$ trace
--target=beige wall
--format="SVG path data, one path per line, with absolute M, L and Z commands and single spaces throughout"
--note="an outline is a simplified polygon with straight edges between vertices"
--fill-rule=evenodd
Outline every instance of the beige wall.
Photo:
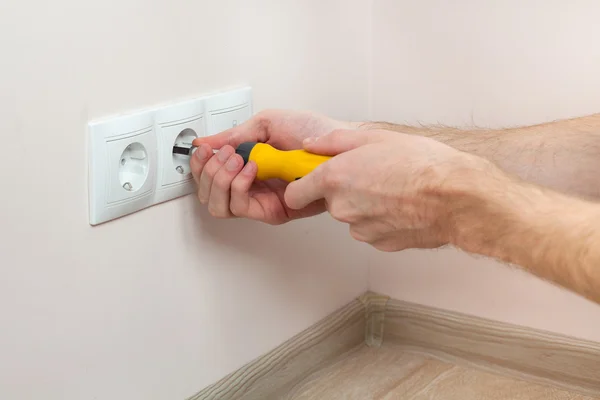
M 600 3 L 593 0 L 562 1 L 426 0 L 422 1 L 374 0 L 373 19 L 371 106 L 373 119 L 413 123 L 441 123 L 451 125 L 507 126 L 533 123 L 600 112 L 600 47 L 596 44 L 600 36 Z M 476 258 L 451 250 L 435 251 L 409 251 L 398 254 L 371 253 L 370 288 L 402 299 L 528 326 L 600 341 L 600 307 L 531 276 L 483 258 Z
M 94 2 L 10 0 L 0 3 L 0 48 L 4 49 L 0 72 L 0 175 L 3 185 L 0 201 L 0 397 L 26 399 L 159 399 L 184 398 L 287 339 L 368 288 L 396 297 L 600 341 L 600 308 L 532 277 L 481 258 L 477 259 L 449 250 L 381 255 L 349 240 L 346 227 L 331 222 L 326 216 L 275 228 L 245 221 L 215 221 L 191 197 L 176 200 L 92 229 L 87 223 L 85 129 L 88 120 L 244 84 L 254 87 L 255 110 L 276 107 L 311 109 L 349 120 L 366 118 L 458 124 L 505 125 L 535 122 L 599 111 L 600 53 L 596 1 L 540 1 L 536 2 L 349 0 L 316 1 L 230 0 L 216 2 L 108 0 Z
M 85 128 L 89 120 L 247 83 L 254 88 L 255 110 L 271 107 L 308 108 L 342 118 L 367 118 L 366 7 L 362 1 L 290 1 L 272 0 L 234 1 L 132 0 L 74 1 L 11 0 L 0 3 L 0 117 L 2 195 L 0 201 L 0 399 L 183 399 L 294 335 L 367 289 L 367 268 L 363 247 L 353 244 L 345 228 L 324 217 L 274 228 L 246 221 L 216 221 L 192 197 L 176 200 L 95 228 L 88 226 Z

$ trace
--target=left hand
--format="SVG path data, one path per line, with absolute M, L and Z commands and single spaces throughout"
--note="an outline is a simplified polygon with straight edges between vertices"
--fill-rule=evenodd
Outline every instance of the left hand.
M 315 202 L 301 209 L 292 210 L 287 207 L 283 199 L 284 193 L 287 183 L 280 180 L 256 181 L 257 165 L 252 161 L 243 167 L 242 157 L 236 154 L 234 148 L 243 142 L 256 142 L 267 143 L 278 149 L 287 150 L 302 149 L 302 139 L 309 137 L 319 137 L 339 128 L 350 128 L 355 124 L 348 122 L 335 120 L 317 113 L 286 110 L 264 110 L 238 126 L 212 136 L 195 139 L 193 144 L 198 147 L 190 162 L 192 173 L 198 187 L 197 195 L 200 202 L 207 205 L 211 215 L 220 218 L 243 217 L 275 225 L 286 223 L 294 219 L 303 218 L 319 214 L 326 211 L 322 201 Z M 214 157 L 212 149 L 220 149 Z
M 301 208 L 319 199 L 325 199 L 328 211 L 335 219 L 349 224 L 351 235 L 357 240 L 366 242 L 383 251 L 396 251 L 408 248 L 434 248 L 450 243 L 454 234 L 453 227 L 456 207 L 460 207 L 460 197 L 471 186 L 470 177 L 474 171 L 485 169 L 488 164 L 486 160 L 461 152 L 430 138 L 380 130 L 368 131 L 348 131 L 340 130 L 309 142 L 305 142 L 305 149 L 315 154 L 336 155 L 331 160 L 321 165 L 308 175 L 289 185 L 285 193 L 285 201 L 291 209 Z

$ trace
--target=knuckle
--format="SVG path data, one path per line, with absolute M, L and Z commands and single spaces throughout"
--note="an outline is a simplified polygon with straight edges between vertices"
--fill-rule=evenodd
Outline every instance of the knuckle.
M 271 218 L 265 217 L 267 218 L 263 218 L 257 219 L 261 222 L 271 226 L 278 226 L 283 225 L 286 221 L 286 220 L 275 218 Z
M 271 109 L 267 109 L 262 111 L 255 115 L 252 119 L 254 123 L 258 126 L 260 130 L 267 130 L 271 122 L 272 116 L 275 111 Z
M 336 220 L 340 222 L 347 223 L 349 223 L 348 218 L 342 213 L 335 211 L 330 211 L 331 216 Z
M 214 188 L 220 191 L 225 191 L 229 190 L 231 186 L 231 182 L 225 175 L 221 174 L 217 174 L 213 180 L 212 184 Z
M 376 241 L 376 237 L 373 234 L 373 233 L 368 230 L 364 229 L 364 226 L 361 230 L 361 227 L 356 225 L 352 225 L 350 231 L 351 236 L 356 240 L 358 241 L 367 243 L 372 244 Z
M 230 189 L 232 195 L 236 194 L 237 195 L 238 195 L 244 192 L 244 187 L 245 187 L 244 183 L 240 178 L 240 176 L 239 176 L 231 182 Z
M 218 212 L 217 211 L 213 206 L 209 205 L 208 207 L 208 211 L 211 216 L 216 217 L 218 216 Z
M 380 251 L 385 252 L 392 252 L 396 251 L 401 250 L 401 246 L 397 245 L 394 241 L 389 240 L 385 240 L 385 241 L 376 242 L 371 244 L 374 248 Z
M 240 217 L 242 217 L 244 213 L 244 210 L 242 206 L 239 202 L 235 201 L 232 201 L 230 205 L 230 210 L 233 215 Z
M 235 205 L 231 205 L 230 208 L 231 214 L 237 217 L 242 217 L 241 212 L 241 210 L 237 207 Z
M 335 167 L 330 166 L 325 163 L 321 172 L 320 176 L 321 184 L 325 187 L 329 189 L 339 189 L 344 187 L 347 181 L 347 180 L 343 173 L 337 171 Z
M 218 166 L 214 164 L 210 164 L 212 165 L 207 165 L 203 170 L 201 176 L 201 180 L 202 178 L 205 182 L 210 183 L 214 179 L 215 175 L 218 170 Z
M 358 241 L 363 242 L 367 242 L 367 241 L 365 237 L 356 227 L 352 226 L 350 228 L 350 234 L 352 238 Z
M 346 206 L 341 206 L 334 202 L 328 206 L 328 210 L 331 216 L 338 221 L 345 223 L 350 223 L 354 222 L 354 218 L 350 210 Z

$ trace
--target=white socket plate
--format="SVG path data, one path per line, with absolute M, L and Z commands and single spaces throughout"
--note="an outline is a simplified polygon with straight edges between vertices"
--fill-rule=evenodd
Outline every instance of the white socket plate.
M 244 88 L 239 90 L 220 94 L 207 98 L 205 104 L 207 116 L 207 135 L 213 135 L 236 126 L 242 123 L 251 117 L 252 113 L 252 101 L 251 88 Z
M 88 123 L 88 144 L 89 162 L 88 166 L 89 224 L 96 225 L 196 191 L 195 185 L 189 169 L 189 160 L 184 156 L 174 156 L 172 150 L 174 143 L 217 133 L 242 123 L 252 116 L 252 90 L 248 87 L 214 94 L 100 121 Z

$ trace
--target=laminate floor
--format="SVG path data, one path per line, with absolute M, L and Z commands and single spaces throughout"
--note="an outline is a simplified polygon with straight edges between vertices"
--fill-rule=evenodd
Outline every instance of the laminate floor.
M 463 367 L 436 359 L 424 353 L 409 352 L 395 345 L 385 345 L 378 349 L 362 346 L 340 357 L 337 361 L 309 376 L 293 388 L 285 400 L 303 400 L 307 399 L 332 400 L 342 399 L 347 400 L 390 400 L 395 399 L 418 400 L 433 399 L 456 400 L 498 400 L 502 399 L 521 400 L 529 399 L 550 400 L 598 400 L 600 397 L 588 397 L 552 387 Z

